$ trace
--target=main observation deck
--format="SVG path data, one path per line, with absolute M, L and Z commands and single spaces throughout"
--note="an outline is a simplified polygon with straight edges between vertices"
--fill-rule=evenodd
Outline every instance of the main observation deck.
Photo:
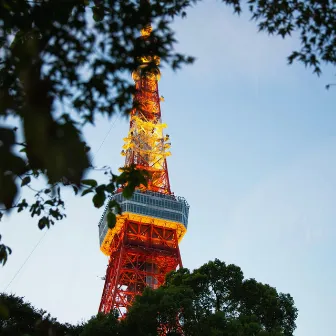
M 107 205 L 99 223 L 99 237 L 101 249 L 104 254 L 109 255 L 110 253 L 110 246 L 113 239 L 114 235 L 119 233 L 126 219 L 146 223 L 152 223 L 157 226 L 172 228 L 176 229 L 179 241 L 182 239 L 187 229 L 189 210 L 189 205 L 186 200 L 182 197 L 149 191 L 140 191 L 136 190 L 131 198 L 127 199 L 123 197 L 121 192 L 117 193 L 111 197 L 111 200 L 115 200 L 121 205 L 122 215 L 117 215 L 117 221 L 116 226 L 112 229 L 108 228 L 106 217 L 109 210 Z

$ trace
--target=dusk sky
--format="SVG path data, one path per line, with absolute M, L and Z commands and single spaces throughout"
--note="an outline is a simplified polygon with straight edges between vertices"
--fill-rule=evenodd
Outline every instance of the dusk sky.
M 295 336 L 335 336 L 334 317 L 336 293 L 336 88 L 327 91 L 325 85 L 336 80 L 334 69 L 324 68 L 323 76 L 318 77 L 299 63 L 289 67 L 286 57 L 300 45 L 296 37 L 286 40 L 257 32 L 256 24 L 246 15 L 236 16 L 219 1 L 206 1 L 189 11 L 188 17 L 174 24 L 179 42 L 177 50 L 196 56 L 196 63 L 175 73 L 167 68 L 162 68 L 162 78 L 159 84 L 161 94 L 166 99 L 162 104 L 163 121 L 167 123 L 172 146 L 168 164 L 172 190 L 177 195 L 184 196 L 190 205 L 190 213 L 188 231 L 181 244 L 181 253 L 184 266 L 193 269 L 215 258 L 241 266 L 245 276 L 275 286 L 278 291 L 291 294 L 299 311 Z M 103 210 L 94 208 L 89 197 L 74 197 L 70 191 L 65 193 L 67 204 L 67 218 L 56 225 L 45 235 L 22 269 L 20 268 L 39 240 L 45 233 L 37 228 L 37 221 L 26 213 L 5 218 L 0 224 L 3 242 L 13 248 L 13 253 L 0 272 L 0 290 L 23 296 L 35 306 L 46 310 L 61 321 L 75 323 L 89 318 L 97 312 L 104 284 L 100 277 L 104 276 L 108 260 L 99 250 L 98 223 Z M 95 166 L 110 165 L 114 170 L 123 165 L 123 157 L 119 154 L 128 129 L 128 120 L 114 116 L 111 120 L 100 118 L 94 127 L 85 128 L 85 137 L 91 145 Z

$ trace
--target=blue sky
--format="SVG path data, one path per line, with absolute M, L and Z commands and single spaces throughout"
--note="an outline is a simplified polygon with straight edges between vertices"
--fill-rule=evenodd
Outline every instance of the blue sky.
M 299 311 L 295 336 L 334 335 L 333 313 L 336 296 L 336 247 L 336 209 L 334 205 L 336 197 L 336 90 L 326 91 L 324 85 L 335 79 L 333 70 L 325 67 L 323 76 L 319 78 L 301 65 L 287 66 L 286 56 L 299 45 L 297 39 L 284 40 L 258 33 L 254 23 L 249 21 L 247 16 L 236 17 L 219 2 L 207 1 L 189 11 L 187 19 L 175 23 L 179 42 L 178 49 L 198 57 L 196 63 L 176 73 L 163 68 L 159 91 L 166 99 L 162 104 L 163 118 L 172 141 L 172 156 L 168 160 L 172 190 L 178 195 L 185 196 L 191 206 L 188 232 L 181 244 L 181 250 L 184 266 L 193 269 L 212 259 L 217 258 L 241 267 L 246 277 L 253 277 L 293 296 Z M 99 251 L 97 226 L 102 211 L 92 208 L 89 198 L 76 198 L 66 193 L 68 204 L 68 217 L 49 231 L 15 279 L 7 289 L 31 301 L 34 305 L 45 309 L 62 321 L 75 322 L 88 318 L 97 312 L 104 281 L 97 278 L 105 273 L 107 258 Z M 5 267 L 1 269 L 0 290 L 5 289 L 43 233 L 26 213 L 7 218 L 0 223 L 4 242 L 13 248 L 13 254 Z M 111 165 L 115 170 L 124 163 L 120 154 L 122 139 L 127 134 L 128 124 L 126 119 L 116 117 L 111 120 L 100 119 L 95 128 L 87 128 L 85 134 L 92 146 L 96 166 Z

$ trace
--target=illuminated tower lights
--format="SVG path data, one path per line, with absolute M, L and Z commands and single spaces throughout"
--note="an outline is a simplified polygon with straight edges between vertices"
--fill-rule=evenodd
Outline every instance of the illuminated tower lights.
M 135 296 L 141 294 L 146 286 L 156 289 L 163 284 L 167 273 L 182 266 L 179 244 L 187 230 L 189 206 L 184 198 L 176 196 L 171 192 L 166 157 L 170 155 L 169 135 L 164 135 L 163 130 L 167 126 L 161 122 L 160 99 L 158 89 L 158 82 L 160 78 L 160 71 L 158 67 L 161 59 L 155 55 L 146 55 L 138 59 L 139 65 L 132 75 L 136 89 L 134 100 L 137 106 L 130 114 L 130 128 L 121 154 L 125 156 L 125 166 L 135 165 L 137 168 L 146 170 L 152 174 L 147 187 L 137 189 L 131 199 L 125 199 L 120 190 L 111 197 L 120 203 L 123 215 L 117 215 L 116 226 L 112 229 L 108 228 L 106 217 L 108 210 L 107 206 L 99 223 L 100 250 L 109 258 L 99 312 L 107 313 L 116 308 L 122 317 L 134 300 Z M 150 43 L 152 29 L 150 25 L 141 30 L 141 39 Z

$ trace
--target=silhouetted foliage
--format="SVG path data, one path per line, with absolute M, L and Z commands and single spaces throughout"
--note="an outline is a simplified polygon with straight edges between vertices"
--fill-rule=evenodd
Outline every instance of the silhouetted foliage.
M 320 74 L 321 70 L 320 65 L 323 63 L 336 66 L 336 5 L 334 0 L 295 0 L 273 1 L 248 0 L 247 4 L 253 20 L 257 22 L 260 31 L 264 31 L 272 35 L 279 35 L 284 38 L 293 34 L 297 34 L 301 43 L 301 48 L 292 52 L 288 59 L 290 65 L 294 61 L 298 61 L 309 67 L 312 67 L 315 73 Z M 223 0 L 223 2 L 234 7 L 234 12 L 241 13 L 241 1 L 237 0 Z
M 21 329 L 27 333 L 35 330 L 38 321 L 48 321 L 44 324 L 58 333 L 63 331 L 72 336 L 125 336 L 129 335 L 140 336 L 160 335 L 211 336 L 292 336 L 296 326 L 297 310 L 294 305 L 293 298 L 288 294 L 278 293 L 275 288 L 252 279 L 244 279 L 243 273 L 240 268 L 234 265 L 227 265 L 217 259 L 205 264 L 192 272 L 187 269 L 183 269 L 170 273 L 166 279 L 166 284 L 155 290 L 146 288 L 142 296 L 137 297 L 126 318 L 119 320 L 116 311 L 106 315 L 100 314 L 91 318 L 88 322 L 78 326 L 62 325 L 49 317 L 45 319 L 45 312 L 38 311 L 20 298 L 2 295 L 0 299 L 6 298 L 4 303 L 9 303 L 10 318 L 6 320 L 0 318 L 0 326 L 6 326 L 5 331 L 12 332 L 4 335 L 20 335 L 16 332 Z M 33 335 L 46 335 L 42 333 Z
M 84 179 L 89 171 L 96 168 L 91 164 L 90 148 L 82 134 L 83 125 L 94 124 L 98 115 L 111 116 L 118 112 L 126 116 L 133 107 L 132 97 L 135 89 L 128 76 L 136 66 L 138 57 L 149 53 L 159 55 L 163 63 L 174 69 L 193 62 L 193 57 L 174 52 L 175 34 L 171 27 L 171 23 L 175 17 L 185 17 L 187 9 L 200 0 L 133 1 L 129 0 L 0 0 L 0 117 L 10 124 L 14 121 L 19 128 L 0 126 L 0 217 L 15 208 L 18 212 L 28 210 L 32 217 L 37 217 L 40 230 L 65 217 L 65 205 L 62 195 L 63 188 L 72 188 L 75 194 L 85 195 L 91 193 L 94 206 L 101 208 L 118 187 L 127 183 L 125 195 L 129 196 L 138 184 L 145 184 L 148 177 L 134 167 L 129 167 L 119 176 L 113 174 L 107 166 L 102 169 L 106 175 L 105 183 Z M 285 37 L 295 32 L 300 36 L 301 48 L 289 55 L 289 64 L 295 60 L 312 67 L 317 74 L 321 73 L 320 63 L 336 65 L 336 8 L 334 0 L 307 0 L 262 1 L 248 0 L 248 7 L 260 30 Z M 153 31 L 153 42 L 149 44 L 138 38 L 140 28 L 152 21 Z M 0 262 L 4 264 L 11 251 L 6 245 L 0 244 Z M 241 12 L 241 0 L 223 0 L 224 4 L 232 6 L 237 14 Z M 17 199 L 21 193 L 28 191 L 33 193 L 26 198 Z M 114 213 L 109 216 L 109 225 L 113 227 L 115 220 Z M 118 204 L 114 203 L 110 207 L 119 212 Z
M 162 61 L 175 69 L 186 63 L 191 63 L 193 59 L 174 52 L 174 34 L 169 25 L 174 17 L 182 14 L 189 1 L 153 1 L 151 5 L 146 1 L 78 0 L 65 0 L 33 1 L 0 1 L 0 39 L 1 43 L 0 86 L 0 117 L 20 121 L 20 129 L 0 127 L 0 204 L 4 207 L 1 212 L 8 212 L 15 207 L 18 212 L 28 209 L 32 217 L 38 217 L 38 227 L 42 229 L 65 217 L 64 204 L 61 192 L 63 188 L 72 188 L 76 195 L 80 190 L 82 195 L 92 193 L 92 200 L 95 207 L 101 207 L 118 187 L 127 184 L 123 191 L 125 197 L 129 197 L 137 186 L 146 184 L 148 176 L 134 167 L 125 168 L 120 175 L 114 175 L 107 166 L 103 168 L 108 181 L 100 184 L 94 180 L 83 179 L 87 172 L 95 168 L 91 164 L 88 147 L 82 136 L 82 129 L 85 124 L 94 123 L 98 115 L 112 116 L 118 111 L 126 115 L 132 107 L 132 96 L 134 89 L 127 76 L 137 65 L 137 58 L 152 52 L 160 56 Z M 138 38 L 140 31 L 148 22 L 152 22 L 155 43 L 149 44 Z M 0 246 L 0 261 L 5 263 L 10 250 L 4 245 Z M 15 201 L 22 190 L 32 190 L 33 196 Z M 46 183 L 44 188 L 35 187 L 41 183 L 41 177 L 45 177 Z M 112 228 L 116 219 L 111 212 L 109 224 Z M 120 212 L 119 204 L 111 203 L 111 207 Z
M 114 312 L 110 312 L 112 313 L 105 315 L 100 313 L 93 317 L 86 323 L 85 323 L 83 327 L 83 331 L 81 332 L 80 336 L 90 336 L 94 335 L 107 336 L 113 335 L 114 336 L 124 335 L 122 332 L 122 327 L 118 318 L 118 314 Z
M 31 336 L 77 336 L 81 332 L 82 328 L 81 326 L 73 326 L 69 324 L 58 323 L 56 319 L 51 317 L 46 311 L 37 309 L 29 303 L 24 301 L 23 298 L 14 295 L 0 294 L 0 334 L 3 336 L 24 336 L 22 335 Z
M 240 268 L 234 265 L 228 265 L 216 259 L 191 272 L 187 269 L 182 269 L 172 273 L 167 276 L 165 285 L 156 290 L 146 289 L 142 296 L 138 297 L 125 320 L 129 334 L 139 335 L 155 335 L 155 331 L 162 329 L 169 332 L 193 336 L 221 335 L 234 336 L 291 336 L 296 328 L 295 321 L 297 317 L 297 310 L 294 305 L 293 298 L 288 294 L 278 293 L 275 288 L 258 282 L 253 279 L 244 279 L 243 273 Z

